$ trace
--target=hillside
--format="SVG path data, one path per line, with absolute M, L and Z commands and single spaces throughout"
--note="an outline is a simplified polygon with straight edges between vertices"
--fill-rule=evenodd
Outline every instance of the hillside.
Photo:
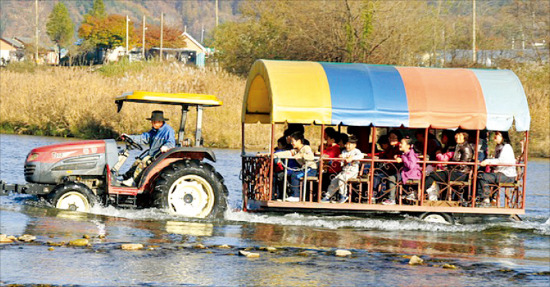
M 206 39 L 215 25 L 215 0 L 136 0 L 132 1 L 104 0 L 106 12 L 112 14 L 128 15 L 135 25 L 141 27 L 141 19 L 145 14 L 148 23 L 154 23 L 159 24 L 161 12 L 164 12 L 164 25 L 173 26 L 183 31 L 187 26 L 187 32 L 200 41 L 201 37 L 201 30 L 204 26 L 204 38 Z M 9 0 L 1 0 L 0 5 L 0 34 L 4 37 L 34 37 L 35 1 Z M 76 27 L 80 25 L 84 15 L 90 10 L 93 4 L 93 0 L 65 0 L 64 2 Z M 47 35 L 43 32 L 49 15 L 57 1 L 49 0 L 38 1 L 40 39 L 45 43 L 50 43 Z M 238 12 L 238 7 L 241 0 L 224 0 L 219 2 L 219 23 L 235 19 Z

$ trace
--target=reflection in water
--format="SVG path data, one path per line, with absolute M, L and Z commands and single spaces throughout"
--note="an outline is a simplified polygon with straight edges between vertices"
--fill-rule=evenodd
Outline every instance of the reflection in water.
M 475 233 L 466 235 L 453 233 L 449 234 L 434 233 L 400 232 L 374 231 L 346 229 L 330 230 L 305 228 L 297 226 L 290 226 L 266 224 L 257 224 L 243 229 L 243 238 L 252 238 L 267 245 L 300 247 L 301 248 L 334 248 L 357 249 L 371 251 L 410 254 L 420 254 L 436 256 L 465 256 L 486 255 L 505 258 L 523 259 L 525 254 L 524 239 L 507 232 L 493 233 L 487 232 Z
M 188 222 L 166 221 L 166 232 L 174 234 L 186 235 L 199 236 L 212 236 L 213 230 L 213 224 L 208 224 L 192 222 Z

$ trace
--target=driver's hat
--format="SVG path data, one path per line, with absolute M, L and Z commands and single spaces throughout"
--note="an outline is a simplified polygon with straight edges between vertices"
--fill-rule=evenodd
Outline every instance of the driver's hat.
M 153 111 L 151 117 L 146 119 L 146 120 L 155 121 L 167 121 L 170 119 L 164 118 L 164 116 L 163 111 L 158 110 L 154 110 L 156 111 Z

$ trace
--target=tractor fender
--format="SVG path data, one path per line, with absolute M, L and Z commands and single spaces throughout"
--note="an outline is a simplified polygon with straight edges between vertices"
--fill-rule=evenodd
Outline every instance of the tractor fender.
M 196 147 L 177 147 L 159 155 L 144 171 L 140 181 L 138 185 L 140 187 L 150 182 L 151 178 L 158 174 L 162 170 L 167 166 L 176 161 L 187 159 L 193 159 L 201 161 L 205 158 L 213 162 L 216 162 L 216 158 L 214 152 L 208 148 Z

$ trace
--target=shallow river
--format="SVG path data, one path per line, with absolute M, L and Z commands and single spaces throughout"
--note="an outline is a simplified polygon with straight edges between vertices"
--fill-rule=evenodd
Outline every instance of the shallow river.
M 546 160 L 532 160 L 528 166 L 528 189 L 526 214 L 522 216 L 523 222 L 496 221 L 484 223 L 458 225 L 428 224 L 411 217 L 397 215 L 381 217 L 321 216 L 293 214 L 250 214 L 236 211 L 241 205 L 240 152 L 235 150 L 215 150 L 218 161 L 213 165 L 224 176 L 229 192 L 229 208 L 223 221 L 193 221 L 167 214 L 159 210 L 123 210 L 110 207 L 94 207 L 92 214 L 56 210 L 30 196 L 14 195 L 0 198 L 0 233 L 11 235 L 31 234 L 38 238 L 32 243 L 0 244 L 0 284 L 39 284 L 92 286 L 135 285 L 156 286 L 179 285 L 245 286 L 467 286 L 500 286 L 505 285 L 550 286 L 550 163 Z M 0 178 L 10 183 L 24 183 L 23 168 L 26 155 L 34 147 L 66 141 L 60 138 L 6 135 L 0 135 Z M 80 238 L 90 236 L 91 247 L 50 246 L 51 242 L 58 243 Z M 139 251 L 126 251 L 119 249 L 122 243 L 141 243 L 147 248 Z M 260 258 L 248 258 L 237 255 L 243 248 L 260 254 Z M 413 266 L 408 264 L 411 254 L 424 258 L 424 264 Z M 338 249 L 346 249 L 353 253 L 347 257 L 336 257 L 333 252 Z M 268 246 L 277 247 L 276 251 L 268 252 L 263 249 Z M 221 248 L 225 243 L 230 248 Z

